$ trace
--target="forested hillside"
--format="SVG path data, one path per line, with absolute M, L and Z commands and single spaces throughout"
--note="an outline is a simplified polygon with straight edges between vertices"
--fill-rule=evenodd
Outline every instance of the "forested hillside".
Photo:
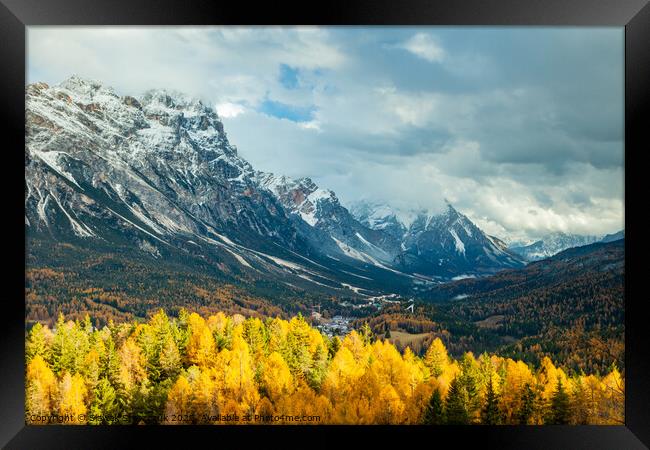
M 529 264 L 525 269 L 504 271 L 490 277 L 466 279 L 440 285 L 421 295 L 428 301 L 416 308 L 415 313 L 402 318 L 402 322 L 419 321 L 419 327 L 401 327 L 394 320 L 395 308 L 382 310 L 369 320 L 375 332 L 384 333 L 387 324 L 392 324 L 392 330 L 399 329 L 415 332 L 420 329 L 429 329 L 444 340 L 451 352 L 457 355 L 465 351 L 491 351 L 538 365 L 544 356 L 549 356 L 555 361 L 572 370 L 590 373 L 604 372 L 614 363 L 624 368 L 624 325 L 625 321 L 624 288 L 625 275 L 624 239 L 609 243 L 599 243 L 566 250 L 551 258 Z M 406 311 L 397 311 L 404 317 Z
M 160 308 L 175 316 L 183 306 L 205 316 L 220 312 L 261 318 L 278 316 L 286 319 L 300 312 L 307 317 L 315 304 L 326 318 L 339 315 L 356 319 L 352 326 L 357 329 L 367 322 L 375 334 L 384 337 L 389 330 L 395 335 L 391 339 L 401 351 L 407 344 L 421 357 L 434 338 L 441 338 L 450 354 L 458 358 L 466 351 L 498 353 L 536 365 L 546 356 L 569 370 L 589 373 L 606 372 L 613 363 L 624 370 L 624 240 L 603 244 L 597 244 L 568 250 L 550 259 L 529 264 L 526 268 L 501 272 L 490 277 L 469 279 L 439 285 L 420 294 L 424 299 L 416 299 L 414 312 L 405 311 L 403 304 L 382 304 L 380 308 L 358 306 L 367 302 L 367 298 L 348 290 L 340 291 L 336 296 L 314 291 L 304 291 L 288 284 L 268 283 L 251 279 L 245 284 L 242 279 L 217 266 L 198 272 L 189 270 L 173 260 L 159 261 L 152 257 L 135 258 L 117 248 L 101 254 L 75 246 L 32 241 L 26 274 L 26 318 L 28 327 L 37 322 L 53 326 L 59 313 L 73 320 L 91 316 L 93 326 L 102 327 L 112 319 L 116 322 L 142 320 Z
M 94 326 L 104 326 L 111 320 L 121 322 L 144 318 L 161 308 L 170 313 L 177 314 L 180 308 L 185 307 L 206 315 L 220 311 L 231 314 L 239 313 L 248 316 L 284 316 L 307 312 L 313 303 L 323 304 L 323 308 L 336 312 L 337 306 L 329 296 L 316 292 L 308 292 L 286 284 L 269 282 L 232 273 L 226 266 L 217 264 L 191 268 L 174 259 L 159 260 L 150 256 L 135 255 L 127 249 L 117 247 L 104 249 L 100 252 L 77 245 L 32 239 L 29 243 L 26 273 L 26 321 L 28 325 L 38 322 L 53 325 L 60 313 L 71 319 L 83 319 L 87 314 L 92 318 Z
M 545 357 L 537 367 L 496 355 L 467 353 L 458 359 L 450 358 L 441 340 L 435 339 L 421 358 L 408 349 L 401 353 L 389 342 L 374 337 L 368 325 L 341 338 L 327 338 L 298 315 L 289 321 L 277 318 L 258 319 L 220 313 L 205 318 L 182 310 L 177 318 L 170 318 L 161 310 L 145 323 L 129 322 L 113 323 L 98 330 L 90 319 L 66 322 L 61 315 L 53 329 L 38 323 L 29 331 L 26 342 L 26 419 L 28 423 L 78 423 L 99 424 L 126 423 L 218 423 L 467 424 L 623 424 L 624 382 L 615 366 L 605 374 L 570 375 Z

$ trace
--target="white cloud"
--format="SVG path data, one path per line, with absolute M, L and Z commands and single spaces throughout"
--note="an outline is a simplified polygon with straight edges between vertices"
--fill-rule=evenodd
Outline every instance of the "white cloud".
M 445 197 L 490 233 L 500 237 L 529 238 L 553 231 L 600 234 L 623 228 L 622 112 L 613 107 L 622 104 L 622 84 L 617 88 L 616 79 L 622 72 L 622 33 L 599 30 L 591 46 L 587 30 L 568 32 L 561 30 L 518 31 L 517 47 L 507 47 L 514 40 L 498 37 L 514 31 L 395 27 L 380 28 L 248 27 L 29 27 L 28 32 L 28 80 L 58 83 L 73 73 L 105 82 L 123 94 L 138 95 L 147 89 L 161 87 L 187 92 L 214 104 L 231 141 L 255 168 L 297 177 L 309 176 L 347 202 L 365 196 L 401 206 L 440 208 Z M 260 105 L 267 100 L 314 112 L 310 121 L 297 123 L 260 113 Z M 300 83 L 290 90 L 278 80 L 282 63 L 297 71 Z M 607 44 L 616 37 L 621 45 Z M 579 45 L 570 44 L 579 35 Z
M 217 114 L 222 118 L 231 118 L 236 117 L 246 111 L 245 107 L 243 105 L 229 102 L 223 102 L 225 103 L 220 103 L 216 105 Z
M 440 62 L 444 60 L 445 56 L 445 52 L 444 50 L 435 37 L 427 33 L 417 33 L 402 44 L 403 48 L 415 55 L 430 62 Z
M 306 129 L 315 130 L 319 132 L 322 131 L 320 127 L 320 123 L 317 121 L 309 121 L 307 122 L 300 122 L 296 123 L 302 128 Z

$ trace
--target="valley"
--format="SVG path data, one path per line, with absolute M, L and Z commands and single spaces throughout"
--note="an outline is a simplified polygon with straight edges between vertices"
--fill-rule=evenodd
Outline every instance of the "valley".
M 499 352 L 537 365 L 545 355 L 572 370 L 603 371 L 613 364 L 623 369 L 623 331 L 624 239 L 622 234 L 577 238 L 558 235 L 526 246 L 511 248 L 502 240 L 486 233 L 447 201 L 442 211 L 399 211 L 389 206 L 361 202 L 346 208 L 333 192 L 317 185 L 308 177 L 296 179 L 255 170 L 228 140 L 223 124 L 212 107 L 179 93 L 153 89 L 139 98 L 120 96 L 102 83 L 73 76 L 57 86 L 35 83 L 26 87 L 25 205 L 26 257 L 26 327 L 38 322 L 53 326 L 60 313 L 73 320 L 90 316 L 94 326 L 103 327 L 113 321 L 144 321 L 160 309 L 173 316 L 186 307 L 206 316 L 220 312 L 251 317 L 290 317 L 299 314 L 328 335 L 342 335 L 368 324 L 376 336 L 390 335 L 396 345 L 422 355 L 435 338 L 440 338 L 454 357 L 467 352 Z M 588 348 L 604 349 L 592 354 Z

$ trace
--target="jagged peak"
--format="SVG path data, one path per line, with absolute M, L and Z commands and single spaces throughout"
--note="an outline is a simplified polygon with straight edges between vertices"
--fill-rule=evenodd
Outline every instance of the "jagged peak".
M 218 122 L 221 122 L 215 109 L 202 99 L 174 89 L 166 88 L 159 88 L 149 89 L 139 96 L 126 95 L 121 97 L 116 93 L 114 88 L 99 81 L 91 78 L 83 77 L 77 74 L 73 74 L 53 87 L 66 91 L 76 100 L 94 101 L 98 95 L 106 95 L 110 97 L 135 99 L 144 107 L 159 109 L 163 108 L 170 111 L 182 111 L 186 116 L 199 115 L 207 116 Z M 36 90 L 49 89 L 48 84 L 40 82 L 27 85 L 28 89 Z
M 169 108 L 180 108 L 194 107 L 198 109 L 210 110 L 213 109 L 208 106 L 199 98 L 174 89 L 162 88 L 148 89 L 140 98 L 140 100 L 143 104 L 160 103 Z
M 445 213 L 449 215 L 456 216 L 462 216 L 462 215 L 452 204 L 447 198 L 444 198 L 445 209 Z
M 302 187 L 310 192 L 313 192 L 320 188 L 315 184 L 311 178 L 307 177 L 302 177 L 296 180 L 296 182 Z
M 270 189 L 276 191 L 280 189 L 300 189 L 306 191 L 308 194 L 320 189 L 309 177 L 303 177 L 295 179 L 285 175 L 278 175 L 268 172 L 259 171 L 256 175 L 261 184 Z
M 65 89 L 69 91 L 81 94 L 86 94 L 100 91 L 117 96 L 113 88 L 109 86 L 104 85 L 101 81 L 94 79 L 82 77 L 76 74 L 75 73 L 58 84 L 57 87 Z
M 87 77 L 83 77 L 73 72 L 69 77 L 62 81 L 59 85 L 73 85 L 77 86 L 82 85 L 87 85 L 91 86 L 100 87 L 104 85 L 100 80 L 94 79 Z

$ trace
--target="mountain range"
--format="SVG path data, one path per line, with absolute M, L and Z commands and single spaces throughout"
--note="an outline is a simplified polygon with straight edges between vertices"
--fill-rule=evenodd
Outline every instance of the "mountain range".
M 487 274 L 524 265 L 524 260 L 498 239 L 486 234 L 449 203 L 442 213 L 419 212 L 407 220 L 356 206 L 349 210 L 341 204 L 334 192 L 319 187 L 309 178 L 296 179 L 255 170 L 229 142 L 221 120 L 213 108 L 181 93 L 164 90 L 150 90 L 140 97 L 123 96 L 99 82 L 72 76 L 57 86 L 37 83 L 26 86 L 25 221 L 28 243 L 38 241 L 66 242 L 89 249 L 119 249 L 138 258 L 182 260 L 185 265 L 209 266 L 228 273 L 312 289 L 370 295 L 396 291 L 407 292 L 415 285 L 430 284 L 460 276 Z
M 527 245 L 520 245 L 514 244 L 509 247 L 511 251 L 517 254 L 526 261 L 536 261 L 550 257 L 570 248 L 583 246 L 599 242 L 603 243 L 616 241 L 624 238 L 624 230 L 603 236 L 589 235 L 581 235 L 558 232 L 549 234 L 541 239 Z
M 442 211 L 413 210 L 405 212 L 385 204 L 363 201 L 344 207 L 333 191 L 318 186 L 308 177 L 297 179 L 257 170 L 238 154 L 237 148 L 229 142 L 223 124 L 214 109 L 199 100 L 174 91 L 152 89 L 140 97 L 120 96 L 100 82 L 73 76 L 56 86 L 39 83 L 26 86 L 25 221 L 28 242 L 65 242 L 99 252 L 117 248 L 125 254 L 154 261 L 177 260 L 189 268 L 212 270 L 239 278 L 261 280 L 302 289 L 367 296 L 390 293 L 411 294 L 425 287 L 449 280 L 493 274 L 504 269 L 514 269 L 572 247 L 624 238 L 624 231 L 608 236 L 584 236 L 556 233 L 528 245 L 508 246 L 501 240 L 485 233 L 447 201 Z
M 260 317 L 305 314 L 317 307 L 324 317 L 341 316 L 372 320 L 380 333 L 393 321 L 411 334 L 433 329 L 445 339 L 451 353 L 499 350 L 504 354 L 536 362 L 549 352 L 558 360 L 577 369 L 600 370 L 622 360 L 623 329 L 624 231 L 605 236 L 580 236 L 556 233 L 527 245 L 511 245 L 483 231 L 448 201 L 437 211 L 399 209 L 383 203 L 361 201 L 345 206 L 333 191 L 317 185 L 310 177 L 296 178 L 256 170 L 229 141 L 220 118 L 211 106 L 180 93 L 166 90 L 151 90 L 139 97 L 121 96 L 102 83 L 73 76 L 56 86 L 38 83 L 26 86 L 25 207 L 26 255 L 26 325 L 39 321 L 53 325 L 60 312 L 72 320 L 92 316 L 97 327 L 115 320 L 143 319 L 160 308 L 173 313 L 184 307 L 208 314 L 220 312 Z M 595 348 L 614 349 L 607 354 L 591 350 Z M 411 311 L 404 310 L 404 299 L 410 301 Z

